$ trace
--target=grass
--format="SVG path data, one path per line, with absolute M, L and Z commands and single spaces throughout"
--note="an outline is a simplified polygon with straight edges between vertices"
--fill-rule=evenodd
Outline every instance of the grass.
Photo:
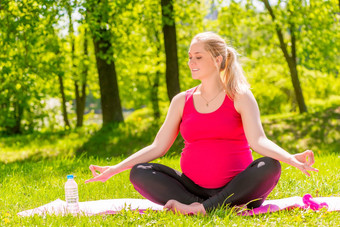
M 133 188 L 128 179 L 128 170 L 103 183 L 99 182 L 84 184 L 85 180 L 92 177 L 87 167 L 93 163 L 104 165 L 119 162 L 121 158 L 116 157 L 111 160 L 88 158 L 57 158 L 53 160 L 41 160 L 37 162 L 30 161 L 26 162 L 16 162 L 2 165 L 0 169 L 1 173 L 0 182 L 1 182 L 0 211 L 1 224 L 17 226 L 39 226 L 43 225 L 54 226 L 69 226 L 74 225 L 78 226 L 89 225 L 94 226 L 120 224 L 127 225 L 140 225 L 199 226 L 203 225 L 240 226 L 259 225 L 263 226 L 282 225 L 290 225 L 295 226 L 299 225 L 318 226 L 340 226 L 339 213 L 335 212 L 330 213 L 325 211 L 317 212 L 298 210 L 285 211 L 251 217 L 240 217 L 230 209 L 221 209 L 205 217 L 193 216 L 183 216 L 161 212 L 155 213 L 151 212 L 144 215 L 131 211 L 116 215 L 85 217 L 40 216 L 28 217 L 19 217 L 15 213 L 42 205 L 59 198 L 64 200 L 64 186 L 66 175 L 72 173 L 76 175 L 76 180 L 78 184 L 80 201 L 119 198 L 142 198 Z M 302 196 L 306 193 L 310 193 L 314 196 L 340 196 L 340 174 L 337 169 L 340 164 L 340 157 L 334 154 L 317 156 L 315 167 L 321 171 L 308 178 L 296 169 L 284 164 L 281 178 L 277 186 L 270 195 L 268 199 L 277 199 L 292 196 Z M 166 157 L 158 160 L 159 162 L 170 166 L 179 169 L 178 157 Z
M 114 177 L 105 183 L 97 182 L 84 185 L 85 180 L 92 176 L 87 167 L 91 164 L 108 165 L 119 162 L 126 156 L 151 142 L 159 126 L 147 117 L 150 112 L 143 110 L 132 115 L 125 124 L 109 126 L 99 130 L 98 126 L 90 126 L 83 129 L 66 131 L 55 133 L 39 133 L 0 138 L 0 226 L 110 226 L 114 225 L 135 226 L 242 226 L 340 226 L 339 212 L 293 210 L 248 217 L 239 216 L 231 209 L 221 209 L 204 217 L 200 216 L 185 216 L 161 212 L 151 212 L 141 215 L 133 211 L 126 211 L 116 215 L 84 217 L 62 216 L 48 216 L 20 217 L 15 214 L 21 211 L 34 208 L 50 202 L 59 198 L 64 200 L 64 186 L 67 174 L 74 174 L 79 187 L 79 193 L 80 201 L 120 198 L 142 198 L 133 188 L 128 179 L 129 170 Z M 272 139 L 284 147 L 290 149 L 294 152 L 306 149 L 310 146 L 314 146 L 317 150 L 315 167 L 319 169 L 319 173 L 313 173 L 311 177 L 307 177 L 298 170 L 283 163 L 281 180 L 268 199 L 276 199 L 293 196 L 302 196 L 307 193 L 317 196 L 340 196 L 340 174 L 338 169 L 340 165 L 339 144 L 339 108 L 336 106 L 323 111 L 303 115 L 283 117 L 279 120 L 273 119 L 263 119 L 267 134 Z M 182 140 L 179 136 L 168 155 L 156 161 L 170 166 L 179 170 L 179 153 L 182 146 Z

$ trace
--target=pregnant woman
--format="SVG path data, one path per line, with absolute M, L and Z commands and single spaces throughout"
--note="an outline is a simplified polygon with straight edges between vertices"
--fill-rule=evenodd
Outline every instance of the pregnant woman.
M 130 181 L 138 192 L 146 198 L 156 203 L 163 205 L 166 209 L 186 214 L 205 213 L 224 206 L 233 206 L 247 204 L 247 208 L 255 208 L 260 206 L 278 182 L 281 172 L 280 161 L 284 162 L 296 167 L 309 176 L 309 171 L 318 171 L 311 166 L 314 162 L 314 156 L 312 151 L 308 150 L 298 154 L 292 155 L 268 139 L 265 134 L 262 127 L 258 105 L 250 89 L 237 58 L 237 53 L 232 47 L 228 46 L 220 36 L 211 32 L 197 34 L 193 39 L 188 52 L 189 58 L 188 63 L 193 79 L 201 81 L 199 85 L 175 96 L 171 102 L 166 119 L 157 134 L 152 144 L 142 149 L 116 165 L 103 167 L 94 165 L 89 166 L 94 177 L 85 182 L 100 181 L 104 182 L 113 176 L 125 170 L 130 169 Z M 179 132 L 184 139 L 184 146 L 181 156 L 180 162 L 182 173 L 164 165 L 149 162 L 164 155 L 172 145 Z M 265 157 L 253 160 L 250 148 Z

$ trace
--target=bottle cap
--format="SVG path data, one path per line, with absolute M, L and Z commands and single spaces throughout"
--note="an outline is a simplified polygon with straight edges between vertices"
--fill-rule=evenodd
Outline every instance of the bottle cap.
M 72 175 L 67 175 L 67 179 L 74 179 L 74 176 Z

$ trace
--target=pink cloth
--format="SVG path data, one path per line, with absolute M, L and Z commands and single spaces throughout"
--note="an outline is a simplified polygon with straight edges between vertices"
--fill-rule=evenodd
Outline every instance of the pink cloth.
M 266 213 L 270 213 L 282 210 L 287 210 L 295 208 L 306 209 L 311 209 L 316 211 L 321 209 L 325 209 L 329 211 L 329 212 L 334 211 L 340 211 L 340 197 L 321 197 L 313 198 L 308 194 L 303 197 L 293 197 L 275 200 L 267 200 L 259 207 L 252 210 L 246 210 L 239 213 L 241 215 L 245 216 L 249 216 L 261 214 Z
M 249 146 L 244 131 L 240 114 L 235 110 L 233 101 L 226 96 L 221 106 L 216 111 L 209 113 L 198 113 L 194 105 L 193 94 L 198 87 L 194 87 L 186 92 L 186 99 L 180 129 L 181 134 L 184 139 L 185 146 L 181 155 L 181 168 L 184 174 L 200 186 L 206 188 L 218 188 L 224 186 L 234 177 L 248 167 L 253 160 Z

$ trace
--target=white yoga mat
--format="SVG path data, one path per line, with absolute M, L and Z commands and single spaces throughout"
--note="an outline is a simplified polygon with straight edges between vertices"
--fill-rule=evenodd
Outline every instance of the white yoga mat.
M 163 210 L 163 206 L 157 204 L 145 199 L 131 199 L 126 198 L 122 199 L 100 200 L 94 201 L 80 202 L 79 205 L 80 211 L 80 215 L 114 214 L 124 209 L 137 210 L 141 213 L 148 209 L 159 211 Z M 290 197 L 282 199 L 274 200 L 266 200 L 261 207 L 251 210 L 245 211 L 238 214 L 246 216 L 255 215 L 263 213 L 268 213 L 277 211 L 282 210 L 294 208 L 309 209 L 306 205 L 302 200 L 302 197 Z M 62 215 L 66 215 L 68 212 L 66 208 L 66 202 L 59 199 L 39 207 L 32 209 L 23 211 L 17 214 L 21 216 L 46 215 L 51 214 Z M 340 211 L 340 197 L 319 197 L 312 199 L 318 202 L 326 202 L 328 206 L 328 211 Z

